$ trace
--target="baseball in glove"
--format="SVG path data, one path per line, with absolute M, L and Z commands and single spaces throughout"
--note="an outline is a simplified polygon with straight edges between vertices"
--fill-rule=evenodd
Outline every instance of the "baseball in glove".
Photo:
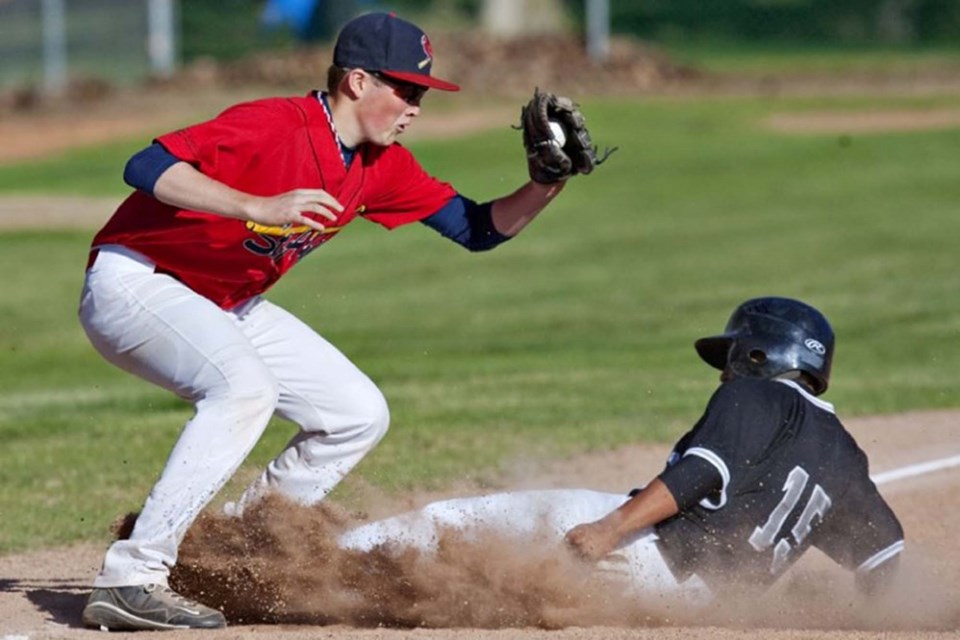
M 518 128 L 522 130 L 524 146 L 526 150 L 529 174 L 533 181 L 543 184 L 551 184 L 563 181 L 574 175 L 591 173 L 596 166 L 603 163 L 617 148 L 607 149 L 601 157 L 593 144 L 585 123 L 585 119 L 578 106 L 570 99 L 536 89 L 533 98 L 521 109 L 521 123 Z

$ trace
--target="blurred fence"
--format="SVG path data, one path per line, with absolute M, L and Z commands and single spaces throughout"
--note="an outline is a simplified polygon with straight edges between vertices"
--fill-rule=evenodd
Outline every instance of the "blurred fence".
M 163 74 L 172 70 L 175 54 L 175 0 L 0 0 L 0 88 L 17 86 L 59 91 L 71 81 L 95 78 L 117 83 L 139 80 L 151 73 Z

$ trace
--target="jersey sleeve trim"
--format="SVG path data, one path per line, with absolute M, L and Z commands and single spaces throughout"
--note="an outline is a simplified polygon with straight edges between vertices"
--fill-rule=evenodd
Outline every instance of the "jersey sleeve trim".
M 856 570 L 857 575 L 872 571 L 887 561 L 901 553 L 904 548 L 905 544 L 903 540 L 899 540 L 888 547 L 876 553 L 861 564 Z
M 684 457 L 692 455 L 703 459 L 716 468 L 722 479 L 722 484 L 718 501 L 715 503 L 711 502 L 709 498 L 702 499 L 699 504 L 704 508 L 713 510 L 717 510 L 725 506 L 727 499 L 727 494 L 726 490 L 731 480 L 731 475 L 727 466 L 721 457 L 712 451 L 701 447 L 691 447 L 684 452 Z

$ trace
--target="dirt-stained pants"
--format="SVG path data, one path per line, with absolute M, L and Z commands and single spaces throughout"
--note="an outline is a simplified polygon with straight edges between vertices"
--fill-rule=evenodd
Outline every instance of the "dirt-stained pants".
M 629 498 L 623 494 L 614 494 L 582 489 L 559 489 L 509 492 L 434 502 L 418 510 L 363 525 L 344 533 L 337 542 L 346 549 L 368 551 L 381 545 L 397 548 L 410 547 L 428 552 L 436 550 L 442 530 L 452 530 L 468 540 L 492 533 L 518 540 L 518 544 L 563 543 L 564 534 L 576 525 L 596 521 L 622 505 Z M 597 566 L 612 578 L 623 581 L 626 588 L 636 594 L 673 595 L 691 604 L 703 604 L 711 597 L 708 587 L 696 575 L 680 584 L 668 567 L 656 543 L 657 535 L 651 527 L 626 537 L 617 549 Z

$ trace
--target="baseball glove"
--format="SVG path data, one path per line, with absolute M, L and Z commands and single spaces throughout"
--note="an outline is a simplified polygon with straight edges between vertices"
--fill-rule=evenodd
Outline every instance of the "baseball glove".
M 570 99 L 536 89 L 533 97 L 528 104 L 522 107 L 520 128 L 523 133 L 523 143 L 526 150 L 529 174 L 533 181 L 543 184 L 551 184 L 563 181 L 576 174 L 589 174 L 597 166 L 603 163 L 616 148 L 606 150 L 600 158 L 585 124 L 585 119 L 578 106 Z M 558 138 L 551 126 L 552 122 L 561 127 L 564 136 Z

